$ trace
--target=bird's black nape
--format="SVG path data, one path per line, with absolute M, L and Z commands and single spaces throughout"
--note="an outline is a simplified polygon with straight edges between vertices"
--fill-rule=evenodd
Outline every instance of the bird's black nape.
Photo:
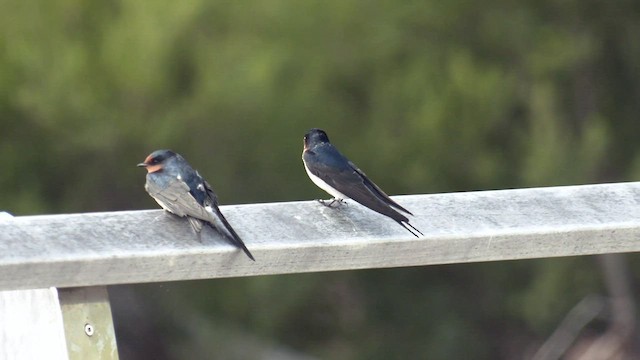
M 308 148 L 316 144 L 323 143 L 330 143 L 329 139 L 325 131 L 321 129 L 317 128 L 313 128 L 308 131 L 305 135 L 304 140 L 305 147 Z
M 157 150 L 148 155 L 143 163 L 139 164 L 138 165 L 138 166 L 149 165 L 159 164 L 168 159 L 172 157 L 176 156 L 176 153 L 171 150 L 165 149 L 160 149 L 162 150 Z

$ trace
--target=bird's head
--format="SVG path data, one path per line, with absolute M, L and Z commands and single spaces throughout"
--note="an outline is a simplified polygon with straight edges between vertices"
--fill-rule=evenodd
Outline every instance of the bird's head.
M 149 174 L 155 172 L 162 170 L 168 160 L 176 156 L 176 153 L 170 150 L 156 150 L 146 157 L 145 161 L 136 165 L 139 167 L 145 167 Z
M 313 128 L 306 133 L 304 137 L 304 150 L 309 149 L 319 144 L 326 143 L 330 142 L 328 137 L 326 133 L 322 130 L 317 128 Z

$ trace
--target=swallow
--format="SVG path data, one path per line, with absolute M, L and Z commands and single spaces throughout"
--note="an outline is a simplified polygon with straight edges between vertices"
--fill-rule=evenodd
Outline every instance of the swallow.
M 233 244 L 241 249 L 251 260 L 255 261 L 254 257 L 220 211 L 216 195 L 207 181 L 195 170 L 189 164 L 182 156 L 170 150 L 158 150 L 153 152 L 141 163 L 137 164 L 138 167 L 144 167 L 147 171 L 145 189 L 154 200 L 165 210 L 180 217 L 186 217 L 196 233 L 200 234 L 203 224 L 209 226 L 227 238 Z
M 312 181 L 323 190 L 333 196 L 332 201 L 317 200 L 327 207 L 332 207 L 335 203 L 339 205 L 349 198 L 370 209 L 391 218 L 415 236 L 423 235 L 419 230 L 409 223 L 409 219 L 399 211 L 410 215 L 414 215 L 393 200 L 365 175 L 366 174 L 350 161 L 331 144 L 327 135 L 323 130 L 315 128 L 308 131 L 304 137 L 304 146 L 302 157 L 306 172 Z

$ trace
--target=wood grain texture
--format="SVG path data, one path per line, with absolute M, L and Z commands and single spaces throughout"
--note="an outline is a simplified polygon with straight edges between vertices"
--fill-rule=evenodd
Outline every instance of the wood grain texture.
M 102 286 L 95 287 L 67 288 L 59 290 L 59 299 L 63 317 L 66 342 L 70 360 L 100 359 L 101 360 L 115 360 L 119 358 L 109 299 L 106 287 Z
M 640 251 L 640 182 L 610 184 L 422 195 L 395 196 L 395 200 L 415 214 L 409 221 L 426 235 L 418 240 L 393 221 L 352 202 L 337 209 L 327 208 L 313 201 L 222 206 L 221 210 L 255 256 L 256 262 L 251 261 L 213 230 L 205 228 L 199 240 L 186 221 L 159 210 L 16 217 L 0 220 L 0 290 L 48 287 L 67 287 L 275 274 L 505 260 Z

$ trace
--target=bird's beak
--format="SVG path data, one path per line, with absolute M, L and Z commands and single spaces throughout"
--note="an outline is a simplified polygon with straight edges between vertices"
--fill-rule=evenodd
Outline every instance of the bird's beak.
M 135 166 L 139 167 L 145 167 L 149 166 L 145 163 L 140 163 Z

